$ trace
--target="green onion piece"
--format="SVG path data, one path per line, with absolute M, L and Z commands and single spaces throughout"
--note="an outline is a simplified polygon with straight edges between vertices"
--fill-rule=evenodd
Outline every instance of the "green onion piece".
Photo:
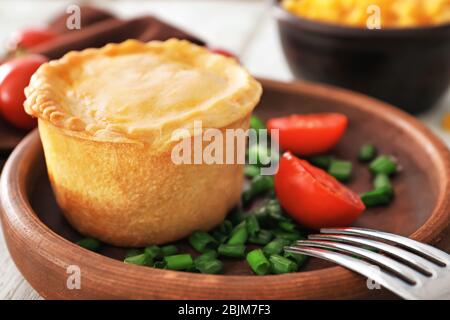
M 254 165 L 246 165 L 244 168 L 244 175 L 249 178 L 253 178 L 259 175 L 260 175 L 260 169 L 258 166 Z
M 161 248 L 161 254 L 163 257 L 168 256 L 174 255 L 178 253 L 178 248 L 174 245 L 167 245 L 162 247 Z
M 283 251 L 285 246 L 289 245 L 292 242 L 286 239 L 278 238 L 268 243 L 265 247 L 264 245 L 263 251 L 266 256 L 270 256 L 274 254 L 281 254 Z
M 389 178 L 386 174 L 377 174 L 374 179 L 373 186 L 374 184 L 374 189 L 385 189 L 387 192 L 388 190 L 390 194 L 393 195 L 393 188 Z
M 278 223 L 278 227 L 283 230 L 287 232 L 295 232 L 297 228 L 296 224 L 293 223 L 288 221 L 279 221 Z
M 210 260 L 212 260 L 217 259 L 218 255 L 218 253 L 214 250 L 208 250 L 208 251 L 201 255 L 196 258 L 195 261 Z
M 392 157 L 385 155 L 381 155 L 374 160 L 370 163 L 369 168 L 374 174 L 385 174 L 389 176 L 393 174 L 397 171 L 397 165 L 396 160 Z
M 266 129 L 264 122 L 257 117 L 253 115 L 252 115 L 250 119 L 250 128 L 256 130 Z
M 268 191 L 274 188 L 274 181 L 272 176 L 262 176 L 258 175 L 252 179 L 251 183 L 249 188 L 243 192 L 242 197 L 242 202 L 246 205 L 250 203 L 255 197 Z
M 239 209 L 240 210 L 234 210 L 228 217 L 228 218 L 232 223 L 234 226 L 239 224 L 243 221 L 245 220 L 248 215 L 246 213 Z
M 273 237 L 273 233 L 268 230 L 262 229 L 254 236 L 251 236 L 248 238 L 248 242 L 259 245 L 265 245 L 271 241 Z
M 160 257 L 163 255 L 160 247 L 156 245 L 152 245 L 145 248 L 144 252 L 153 259 L 155 259 Z
M 377 153 L 376 147 L 374 145 L 370 144 L 365 144 L 360 148 L 359 155 L 359 160 L 363 162 L 367 162 L 372 161 L 375 157 Z
M 245 224 L 243 225 L 239 225 L 235 228 L 231 234 L 227 244 L 231 245 L 244 244 L 246 243 L 248 236 L 246 225 Z
M 233 229 L 233 225 L 231 221 L 229 220 L 224 220 L 219 227 L 219 231 L 224 234 L 230 234 L 230 233 Z
M 126 258 L 139 255 L 145 252 L 142 251 L 144 250 L 138 249 L 130 249 L 129 251 L 128 249 L 125 255 L 125 259 Z
M 244 258 L 245 256 L 245 252 L 246 248 L 244 244 L 221 244 L 218 248 L 218 252 L 220 256 L 230 257 L 235 258 Z
M 329 166 L 330 166 L 332 161 L 333 161 L 333 157 L 332 157 L 328 155 L 318 155 L 320 156 L 316 156 L 309 158 L 309 162 L 313 165 L 317 167 L 321 168 L 325 170 L 328 170 Z
M 153 264 L 153 259 L 149 256 L 147 254 L 143 253 L 143 254 L 128 257 L 124 259 L 124 262 L 128 264 L 132 264 L 144 266 L 152 266 Z
M 203 253 L 207 251 L 207 250 L 214 249 L 217 247 L 218 243 L 216 239 L 206 232 L 202 231 L 196 231 L 190 235 L 189 238 L 189 242 L 194 249 L 201 253 Z
M 273 231 L 274 236 L 278 238 L 281 238 L 286 240 L 293 241 L 299 240 L 304 238 L 302 234 L 298 231 L 291 232 L 287 232 L 283 230 L 281 230 L 277 229 Z
M 298 267 L 300 267 L 308 260 L 308 256 L 306 255 L 289 252 L 287 252 L 285 251 L 283 255 L 284 257 L 289 259 L 295 261 Z
M 180 254 L 176 255 L 173 255 L 164 257 L 164 261 L 167 265 L 167 269 L 174 270 L 186 270 L 192 268 L 194 264 L 192 257 L 190 254 Z
M 100 250 L 102 245 L 100 241 L 96 239 L 91 237 L 87 237 L 82 239 L 77 242 L 78 245 L 86 249 L 96 252 Z
M 272 272 L 276 274 L 280 274 L 289 273 L 297 271 L 298 267 L 296 263 L 286 258 L 276 254 L 272 255 L 271 255 L 269 259 L 271 263 L 272 267 Z
M 211 234 L 214 238 L 215 239 L 216 239 L 218 243 L 223 243 L 227 241 L 229 236 L 223 233 L 218 230 L 213 230 Z
M 253 215 L 249 215 L 246 220 L 246 224 L 247 232 L 249 236 L 256 236 L 257 234 L 260 230 L 260 228 L 257 217 Z
M 369 192 L 367 192 L 361 195 L 361 199 L 365 205 L 365 206 L 369 208 L 370 207 L 381 206 L 386 205 L 390 203 L 392 199 L 392 195 L 391 190 L 384 188 L 380 188 Z
M 350 180 L 352 171 L 352 163 L 349 161 L 337 160 L 333 160 L 331 163 L 330 167 L 328 169 L 328 173 L 333 176 L 338 180 L 344 182 Z
M 250 251 L 247 255 L 246 260 L 255 274 L 260 275 L 264 275 L 269 273 L 271 268 L 270 262 L 268 261 L 263 252 L 261 249 L 257 249 Z
M 195 263 L 195 266 L 197 270 L 198 270 L 203 274 L 218 274 L 222 272 L 223 268 L 223 264 L 220 260 L 214 259 L 210 260 L 202 260 Z
M 276 199 L 272 199 L 268 201 L 265 204 L 253 211 L 253 215 L 257 216 L 258 221 L 263 224 L 272 220 L 277 221 L 275 222 L 282 221 L 290 221 L 291 219 L 284 215 L 282 211 L 281 207 L 279 203 Z
M 165 269 L 167 265 L 164 261 L 156 261 L 153 265 L 154 268 L 163 269 Z

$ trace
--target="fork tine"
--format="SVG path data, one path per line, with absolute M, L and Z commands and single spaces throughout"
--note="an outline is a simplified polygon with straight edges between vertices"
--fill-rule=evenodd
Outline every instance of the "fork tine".
M 308 239 L 313 240 L 332 241 L 336 241 L 346 243 L 362 245 L 371 247 L 387 253 L 397 258 L 402 260 L 412 266 L 416 267 L 424 273 L 429 276 L 436 275 L 435 265 L 422 257 L 414 254 L 410 252 L 394 246 L 381 242 L 359 237 L 342 235 L 326 234 L 316 234 L 312 235 L 308 235 Z
M 374 263 L 390 270 L 406 281 L 410 282 L 412 284 L 422 284 L 423 276 L 418 272 L 413 269 L 394 260 L 390 258 L 377 253 L 372 252 L 368 250 L 355 246 L 336 242 L 324 241 L 312 241 L 307 240 L 303 241 L 298 241 L 297 246 L 317 247 L 325 249 L 337 250 L 342 252 L 360 256 Z
M 410 285 L 403 281 L 375 267 L 369 263 L 343 254 L 317 248 L 307 247 L 291 247 L 285 247 L 286 251 L 294 253 L 303 254 L 330 261 L 354 271 L 376 282 L 391 291 L 406 299 L 415 299 L 419 298 L 412 293 Z
M 416 241 L 408 238 L 385 232 L 377 231 L 369 229 L 361 228 L 356 228 L 352 227 L 350 228 L 327 228 L 321 229 L 321 233 L 332 234 L 339 234 L 350 235 L 363 236 L 380 240 L 389 241 L 397 244 L 429 259 L 436 264 L 443 267 L 450 265 L 450 258 L 448 254 L 430 246 Z

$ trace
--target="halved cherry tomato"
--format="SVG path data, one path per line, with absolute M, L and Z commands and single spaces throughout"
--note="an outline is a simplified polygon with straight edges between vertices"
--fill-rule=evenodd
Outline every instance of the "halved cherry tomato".
M 316 113 L 318 114 L 292 115 L 287 117 L 270 119 L 267 124 L 268 129 L 279 129 L 279 140 L 280 146 L 283 150 L 292 152 L 304 156 L 322 153 L 334 147 L 343 135 L 347 127 L 348 121 L 347 116 L 336 113 Z
M 296 221 L 305 226 L 314 229 L 319 229 L 325 227 L 342 227 L 350 224 L 364 211 L 365 207 L 359 196 L 350 190 L 324 171 L 311 165 L 306 161 L 296 157 L 287 151 L 283 156 L 279 164 L 279 169 L 275 177 L 275 188 L 276 194 L 282 206 Z
M 19 31 L 13 35 L 10 45 L 12 49 L 19 49 L 17 48 L 25 49 L 29 49 L 37 45 L 47 42 L 56 38 L 58 34 L 52 31 L 46 29 L 36 28 L 28 28 Z
M 24 89 L 28 84 L 33 73 L 37 70 L 40 65 L 48 60 L 46 57 L 39 55 L 31 55 L 9 60 L 0 66 L 0 112 L 6 120 L 15 126 L 22 129 L 31 129 L 36 125 L 36 121 L 32 117 L 25 113 L 23 105 L 25 98 Z

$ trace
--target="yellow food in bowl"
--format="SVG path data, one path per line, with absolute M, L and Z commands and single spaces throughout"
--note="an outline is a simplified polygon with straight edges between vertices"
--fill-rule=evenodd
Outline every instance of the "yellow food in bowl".
M 448 23 L 450 22 L 450 0 L 282 0 L 282 6 L 288 11 L 303 18 L 335 24 L 366 28 L 368 19 L 374 18 L 377 14 L 380 18 L 380 28 L 387 28 L 409 27 L 424 26 L 429 26 Z

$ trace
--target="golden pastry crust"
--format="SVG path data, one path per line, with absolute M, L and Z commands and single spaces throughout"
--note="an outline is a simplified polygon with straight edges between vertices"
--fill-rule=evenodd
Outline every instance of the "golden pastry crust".
M 156 41 L 142 43 L 131 39 L 120 44 L 110 44 L 100 49 L 88 49 L 78 52 L 70 52 L 61 59 L 42 65 L 33 76 L 28 87 L 25 91 L 27 99 L 24 105 L 28 114 L 45 120 L 60 128 L 67 129 L 71 135 L 98 141 L 109 141 L 151 144 L 155 150 L 164 150 L 170 145 L 172 132 L 178 128 L 188 128 L 192 134 L 193 120 L 201 120 L 204 127 L 215 128 L 222 128 L 246 116 L 257 103 L 261 95 L 261 86 L 234 59 L 211 53 L 205 48 L 183 41 L 172 39 L 164 42 Z
M 39 130 L 44 149 L 49 176 L 58 204 L 69 221 L 80 233 L 117 246 L 134 247 L 171 242 L 187 236 L 195 230 L 209 230 L 222 222 L 229 210 L 239 202 L 243 180 L 243 165 L 176 165 L 172 163 L 170 151 L 155 155 L 152 150 L 136 144 L 92 141 L 68 135 L 61 129 L 44 120 L 39 119 Z M 248 128 L 249 117 L 246 117 L 226 128 Z
M 176 129 L 186 129 L 193 136 L 194 120 L 202 120 L 203 128 L 230 129 L 248 129 L 251 112 L 261 96 L 261 86 L 232 59 L 217 55 L 185 41 L 170 40 L 165 42 L 140 43 L 136 41 L 127 41 L 121 44 L 69 53 L 61 59 L 42 66 L 33 77 L 26 93 L 25 109 L 28 113 L 37 117 L 49 176 L 58 205 L 71 224 L 81 233 L 115 245 L 132 247 L 164 243 L 180 239 L 199 229 L 208 230 L 218 225 L 230 209 L 239 202 L 242 186 L 243 166 L 238 164 L 187 164 L 177 165 L 171 160 L 172 149 L 183 136 L 171 136 Z

